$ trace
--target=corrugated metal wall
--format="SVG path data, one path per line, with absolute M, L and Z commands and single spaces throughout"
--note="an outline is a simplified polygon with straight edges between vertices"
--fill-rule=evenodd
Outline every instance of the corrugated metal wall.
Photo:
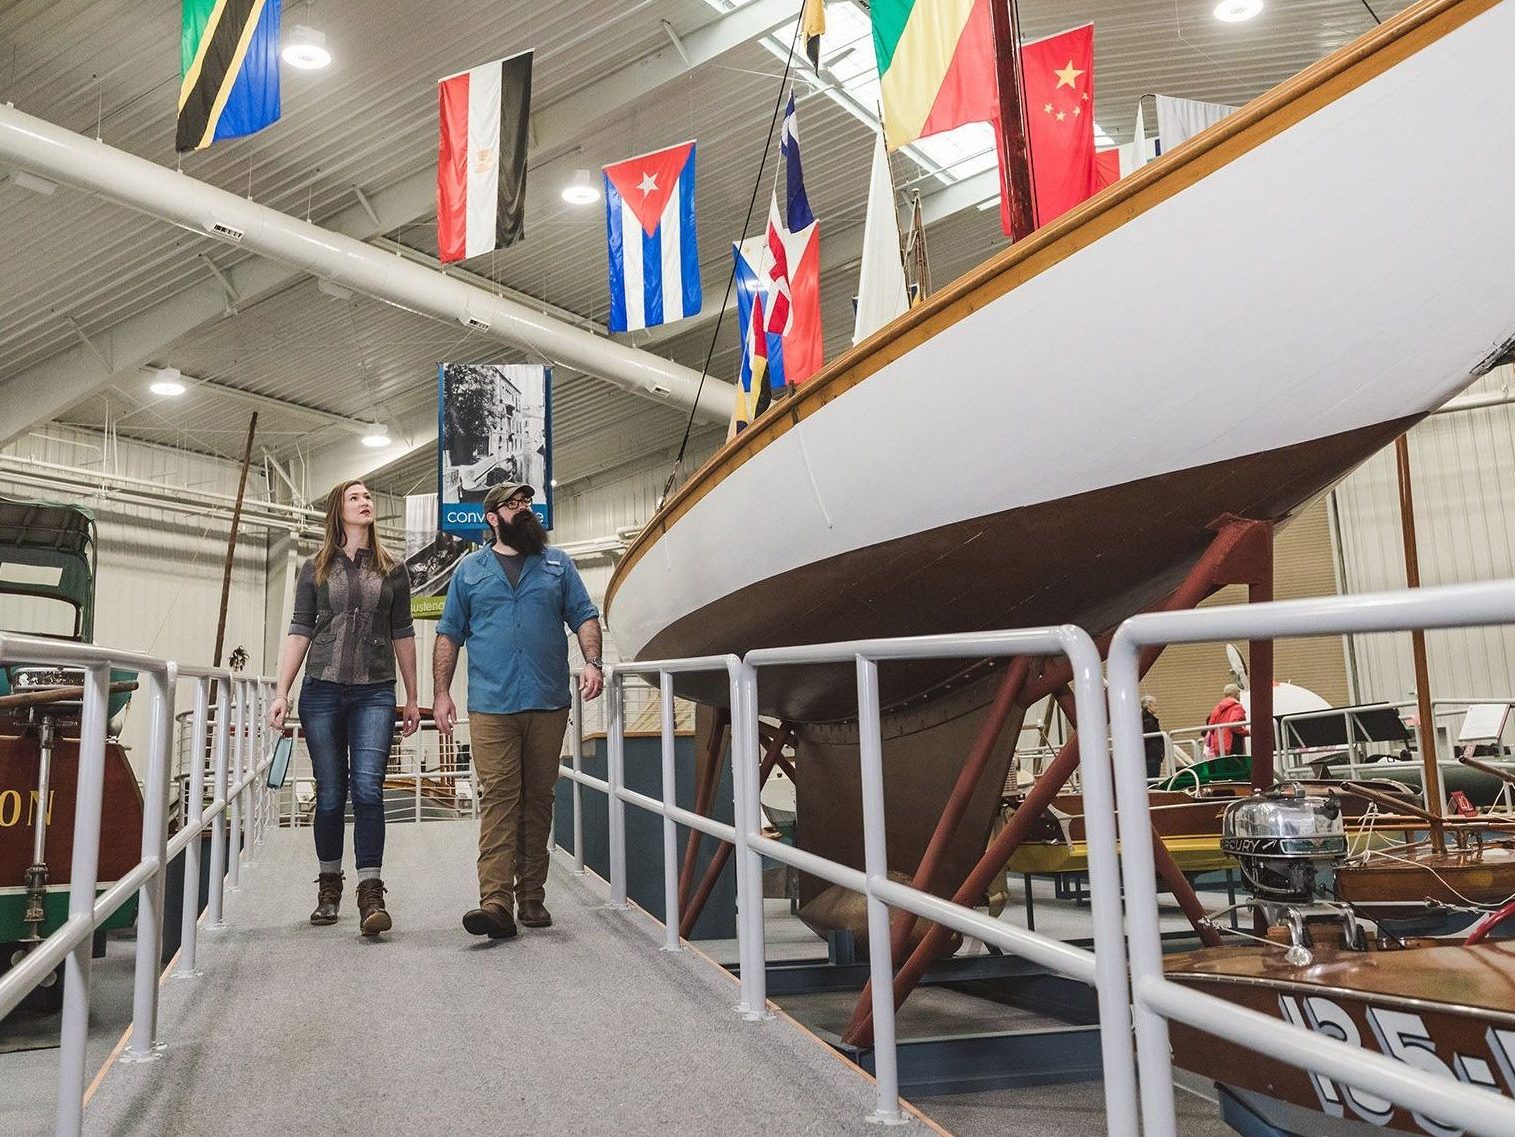
M 83 497 L 68 490 L 44 490 L 14 482 L 0 472 L 0 494 L 20 500 L 46 499 L 83 505 L 96 515 L 99 537 L 95 642 L 193 663 L 211 662 L 229 526 L 225 521 L 174 513 L 144 505 L 128 505 L 101 495 Z M 170 490 L 177 486 L 234 495 L 237 482 L 236 465 L 167 448 L 125 441 L 110 445 L 108 462 L 104 437 L 96 433 L 54 426 L 5 448 L 4 454 L 61 464 L 98 469 L 155 482 Z M 249 669 L 256 673 L 265 669 L 263 636 L 266 544 L 262 532 L 246 530 L 239 541 L 227 618 L 226 653 L 241 644 L 250 652 Z M 138 699 L 129 710 L 123 737 L 140 772 L 143 767 L 148 715 L 146 699 Z M 7 603 L 6 612 L 24 614 L 23 608 Z
M 1412 430 L 1409 437 L 1421 578 L 1426 585 L 1480 581 L 1515 576 L 1515 406 L 1505 405 L 1434 416 Z M 1405 586 L 1394 453 L 1391 447 L 1375 456 L 1336 489 L 1344 574 L 1348 592 L 1360 593 Z M 1492 628 L 1431 632 L 1427 637 L 1432 689 L 1437 696 L 1504 695 L 1515 689 L 1515 628 Z M 1359 699 L 1406 699 L 1414 687 L 1409 635 L 1353 637 Z M 1498 393 L 1515 383 L 1515 374 L 1506 366 L 1473 386 L 1468 393 Z

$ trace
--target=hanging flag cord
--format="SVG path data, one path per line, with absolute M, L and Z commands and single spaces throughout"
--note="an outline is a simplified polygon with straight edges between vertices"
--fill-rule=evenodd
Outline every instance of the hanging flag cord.
M 659 506 L 671 491 L 686 453 L 704 382 L 708 374 L 736 278 L 736 264 L 733 256 L 731 270 L 694 399 L 678 453 L 659 500 Z M 802 21 L 796 21 L 795 30 L 786 57 L 785 65 L 747 211 L 740 237 L 745 237 L 750 224 L 763 177 L 774 131 L 784 104 L 784 93 L 791 70 Z

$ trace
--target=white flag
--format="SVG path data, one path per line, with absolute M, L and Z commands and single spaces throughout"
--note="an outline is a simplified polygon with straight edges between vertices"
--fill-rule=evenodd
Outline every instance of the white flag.
M 1200 132 L 1234 112 L 1236 108 L 1228 105 L 1157 95 L 1158 135 L 1162 153 L 1167 153 Z
M 881 134 L 876 138 L 865 224 L 858 299 L 853 343 L 859 342 L 908 309 L 906 282 L 900 254 L 900 239 L 892 184 L 889 173 L 883 138 Z

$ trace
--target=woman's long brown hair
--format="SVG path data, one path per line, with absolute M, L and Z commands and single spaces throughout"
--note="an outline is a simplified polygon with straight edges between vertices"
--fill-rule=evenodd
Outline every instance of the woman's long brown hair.
M 314 564 L 315 583 L 320 586 L 326 582 L 332 561 L 342 548 L 345 540 L 345 533 L 342 519 L 343 505 L 346 492 L 355 485 L 367 485 L 362 479 L 353 479 L 339 484 L 331 490 L 328 496 L 322 545 L 316 554 Z M 376 521 L 370 521 L 368 533 L 368 548 L 372 551 L 374 568 L 382 576 L 387 576 L 398 563 L 382 544 L 377 529 Z

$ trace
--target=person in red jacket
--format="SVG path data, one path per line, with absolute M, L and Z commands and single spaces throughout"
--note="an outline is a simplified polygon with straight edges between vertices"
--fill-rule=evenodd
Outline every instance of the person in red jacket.
M 1207 733 L 1205 747 L 1206 753 L 1212 756 L 1229 755 L 1241 755 L 1245 753 L 1244 738 L 1250 733 L 1244 723 L 1248 716 L 1246 709 L 1239 700 L 1240 688 L 1235 684 L 1227 684 L 1223 689 L 1223 697 L 1210 713 L 1206 725 L 1221 728 Z

